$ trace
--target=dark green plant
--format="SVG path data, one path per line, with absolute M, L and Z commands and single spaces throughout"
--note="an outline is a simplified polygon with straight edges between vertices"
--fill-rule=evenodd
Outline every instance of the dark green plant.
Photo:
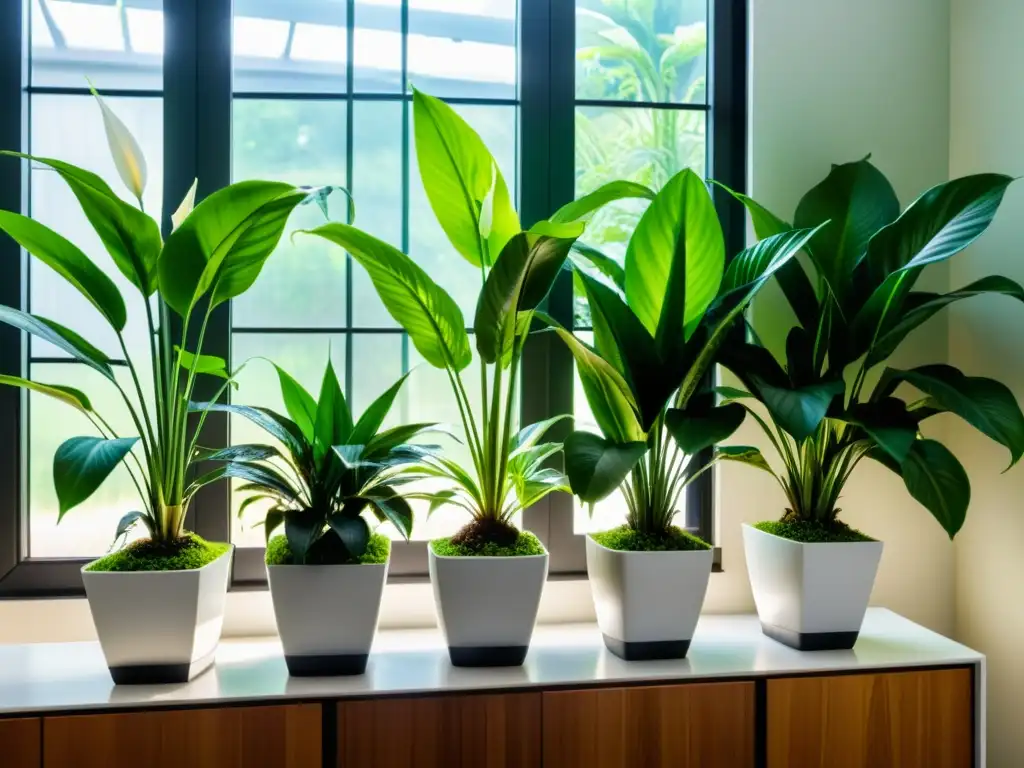
M 744 419 L 744 409 L 734 404 L 716 405 L 714 393 L 704 383 L 718 353 L 758 290 L 809 241 L 815 229 L 785 230 L 736 255 L 726 268 L 725 244 L 719 220 L 705 182 L 686 169 L 673 177 L 651 202 L 630 238 L 621 274 L 607 269 L 611 285 L 578 270 L 575 275 L 589 302 L 595 343 L 591 348 L 548 317 L 549 323 L 573 353 L 586 395 L 602 436 L 576 430 L 565 441 L 566 468 L 572 491 L 585 502 L 594 503 L 621 487 L 628 507 L 627 523 L 632 530 L 651 535 L 669 535 L 684 487 L 712 465 L 695 457 L 733 433 Z M 717 458 L 742 458 L 742 454 L 724 451 Z
M 112 358 L 75 332 L 51 320 L 10 307 L 0 307 L 0 320 L 51 344 L 107 379 L 119 394 L 138 434 L 121 437 L 104 417 L 93 409 L 89 396 L 72 387 L 45 384 L 14 376 L 0 376 L 0 384 L 22 387 L 58 399 L 85 414 L 100 435 L 72 437 L 58 448 L 54 458 L 54 479 L 59 506 L 58 523 L 69 510 L 89 498 L 119 464 L 124 464 L 139 494 L 142 509 L 124 514 L 117 527 L 116 541 L 141 521 L 155 542 L 174 543 L 181 539 L 188 503 L 206 480 L 195 480 L 196 442 L 209 408 L 190 418 L 192 394 L 199 375 L 222 378 L 218 400 L 232 381 L 224 360 L 201 352 L 212 310 L 249 289 L 277 244 L 293 208 L 312 199 L 322 204 L 329 189 L 309 190 L 278 182 L 244 181 L 218 190 L 193 208 L 195 184 L 173 216 L 174 230 L 164 242 L 157 222 L 143 211 L 142 197 L 146 182 L 146 163 L 138 145 L 127 128 L 97 95 L 118 174 L 139 205 L 126 204 L 98 175 L 55 159 L 2 153 L 48 166 L 65 180 L 118 270 L 139 290 L 145 309 L 152 396 L 143 387 L 140 362 L 132 358 L 124 339 L 127 315 L 124 299 L 112 280 L 77 246 L 39 222 L 15 212 L 0 211 L 0 228 L 79 291 L 114 331 L 124 357 L 129 384 L 115 376 Z M 180 318 L 181 337 L 173 335 L 172 312 Z M 189 340 L 187 344 L 175 345 L 175 337 Z
M 969 376 L 944 363 L 905 368 L 882 367 L 910 333 L 951 303 L 974 295 L 1001 294 L 1024 302 L 1024 288 L 1006 277 L 990 276 L 945 295 L 913 289 L 925 266 L 951 258 L 972 243 L 992 222 L 1011 177 L 995 174 L 979 174 L 949 181 L 927 191 L 901 213 L 893 187 L 867 159 L 837 166 L 801 200 L 795 214 L 795 226 L 816 226 L 828 218 L 832 221 L 804 248 L 818 285 L 796 260 L 777 273 L 779 284 L 797 319 L 786 339 L 785 358 L 779 361 L 757 340 L 724 348 L 721 361 L 741 379 L 747 391 L 727 390 L 723 393 L 754 415 L 781 458 L 783 471 L 776 473 L 755 448 L 746 460 L 776 477 L 789 503 L 783 520 L 815 521 L 826 527 L 836 525 L 839 498 L 855 467 L 865 457 L 876 460 L 901 476 L 910 494 L 931 512 L 951 538 L 961 529 L 970 500 L 970 484 L 963 466 L 943 444 L 922 434 L 922 423 L 940 413 L 953 413 L 1010 450 L 1011 466 L 1024 454 L 1024 416 L 1008 387 L 991 379 Z M 758 237 L 769 237 L 790 226 L 749 198 L 735 194 L 750 212 Z M 754 397 L 767 409 L 771 424 L 749 408 L 745 398 Z
M 216 404 L 200 406 L 245 417 L 277 440 L 285 451 L 268 444 L 246 444 L 203 453 L 202 459 L 225 463 L 207 475 L 205 481 L 228 476 L 246 481 L 237 490 L 251 494 L 239 506 L 239 516 L 254 502 L 271 501 L 264 523 L 267 540 L 282 523 L 294 562 L 324 564 L 358 561 L 365 553 L 372 534 L 363 513 L 370 510 L 380 523 L 391 522 L 406 540 L 412 534 L 413 514 L 407 500 L 397 491 L 399 485 L 424 476 L 416 469 L 437 447 L 409 443 L 437 426 L 423 423 L 380 429 L 408 375 L 404 376 L 377 398 L 355 422 L 332 365 L 328 361 L 317 400 L 283 369 L 275 365 L 288 418 L 269 409 L 238 405 Z

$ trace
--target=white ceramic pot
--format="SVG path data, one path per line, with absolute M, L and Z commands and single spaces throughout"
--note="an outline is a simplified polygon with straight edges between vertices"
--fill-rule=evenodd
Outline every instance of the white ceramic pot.
M 436 555 L 431 545 L 429 551 L 429 568 L 439 623 L 447 643 L 452 664 L 456 666 L 519 666 L 525 660 L 536 620 L 542 591 L 548 569 L 548 554 L 506 557 L 449 557 Z
M 226 596 L 234 547 L 201 569 L 174 571 L 132 572 L 92 572 L 83 567 L 82 576 L 88 601 L 101 646 L 114 682 L 120 684 L 179 683 L 188 681 L 212 665 L 221 634 Z
M 387 577 L 388 563 L 379 564 L 325 565 L 267 565 L 268 578 L 276 620 L 289 672 L 294 676 L 317 676 L 361 674 L 365 671 L 379 616 L 382 593 Z
M 626 660 L 673 659 L 686 657 L 706 593 L 713 562 L 713 550 L 650 552 L 626 552 L 608 549 L 587 536 L 586 545 L 588 574 L 598 622 L 606 646 L 616 655 Z
M 764 634 L 798 650 L 826 650 L 849 649 L 854 646 L 864 618 L 883 549 L 883 542 L 801 543 L 772 535 L 744 523 L 743 528 L 744 548 L 753 595 Z

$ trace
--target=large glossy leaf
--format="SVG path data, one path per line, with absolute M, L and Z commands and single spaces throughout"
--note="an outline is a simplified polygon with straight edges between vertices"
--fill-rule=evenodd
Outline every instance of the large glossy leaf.
M 109 380 L 114 381 L 114 374 L 107 356 L 76 333 L 52 320 L 29 314 L 7 306 L 0 305 L 0 321 L 33 335 L 55 346 L 99 373 Z
M 450 107 L 440 100 L 414 89 L 413 96 L 414 133 L 418 165 L 426 194 L 436 217 L 455 249 L 475 266 L 490 265 L 501 251 L 507 241 L 521 229 L 505 182 L 492 156 L 477 133 Z M 481 228 L 481 212 L 486 199 L 488 210 L 486 227 Z
M 65 238 L 37 221 L 20 214 L 0 210 L 0 230 L 4 231 L 22 247 L 65 279 L 84 296 L 117 331 L 122 331 L 127 321 L 126 307 L 120 293 L 110 278 L 76 246 Z
M 856 403 L 842 416 L 843 420 L 862 428 L 879 447 L 885 451 L 898 463 L 903 463 L 907 458 L 916 440 L 919 419 L 909 413 L 906 404 L 897 398 L 888 397 L 866 403 Z
M 284 183 L 253 180 L 239 182 L 220 189 L 204 199 L 168 238 L 158 262 L 160 294 L 171 308 L 184 318 L 198 300 L 209 293 L 215 305 L 239 295 L 251 286 L 281 237 L 289 214 L 309 193 Z
M 186 372 L 195 369 L 195 373 L 211 375 L 225 379 L 229 378 L 229 373 L 227 369 L 227 363 L 223 358 L 213 355 L 201 354 L 197 355 L 187 350 L 181 350 L 176 344 L 173 349 L 176 355 L 180 354 L 180 365 Z
M 0 375 L 0 385 L 14 386 L 47 395 L 54 398 L 83 412 L 91 412 L 93 409 L 90 401 L 84 393 L 74 388 L 62 385 L 44 384 L 16 376 Z
M 279 450 L 273 446 L 261 444 L 239 444 L 218 449 L 198 449 L 194 458 L 199 461 L 250 462 L 282 457 Z
M 315 426 L 317 410 L 317 404 L 312 395 L 287 372 L 279 366 L 272 363 L 278 375 L 282 398 L 286 411 L 302 433 L 308 443 L 313 444 L 315 437 Z
M 774 474 L 770 466 L 759 449 L 751 446 L 723 446 L 716 448 L 715 459 L 719 461 L 732 461 L 749 465 L 767 472 Z
M 378 488 L 365 496 L 370 505 L 379 513 L 378 517 L 382 517 L 391 522 L 399 533 L 407 540 L 412 534 L 413 528 L 413 512 L 407 501 L 391 489 L 387 488 Z
M 932 514 L 952 539 L 963 525 L 969 504 L 971 491 L 969 478 L 963 467 L 953 454 L 939 442 L 929 439 L 921 439 L 916 441 L 900 471 L 908 492 Z
M 549 468 L 545 468 L 516 479 L 514 486 L 515 494 L 520 506 L 525 509 L 536 503 L 550 494 L 559 491 L 571 493 L 571 488 L 567 477 L 557 470 Z
M 323 514 L 314 510 L 291 510 L 284 517 L 285 534 L 294 560 L 297 564 L 304 564 L 310 547 L 317 541 L 323 533 L 325 520 Z
M 246 489 L 257 489 L 262 492 L 274 494 L 291 503 L 298 502 L 299 495 L 290 480 L 269 463 L 249 463 L 241 461 L 235 461 L 218 467 L 200 476 L 191 483 L 186 491 L 186 496 L 190 496 L 201 488 L 227 478 L 232 478 L 247 481 Z
M 137 441 L 139 437 L 108 439 L 93 437 L 73 437 L 61 444 L 54 455 L 53 466 L 54 483 L 58 502 L 58 523 L 69 510 L 88 499 L 126 456 Z
M 624 199 L 653 199 L 655 194 L 650 188 L 635 182 L 623 180 L 616 180 L 607 183 L 595 190 L 561 207 L 551 217 L 552 222 L 566 222 L 580 220 L 607 204 Z
M 877 336 L 873 339 L 862 339 L 860 345 L 867 348 L 866 367 L 870 367 L 886 360 L 909 334 L 946 306 L 956 301 L 988 293 L 1005 295 L 1024 302 L 1024 288 L 1014 281 L 1000 276 L 988 276 L 972 283 L 959 290 L 944 294 L 913 292 L 909 294 L 899 312 L 886 313 L 885 324 L 877 329 Z M 864 312 L 864 319 L 860 313 L 854 327 L 854 333 L 873 333 L 876 329 L 870 326 Z
M 562 414 L 523 427 L 510 439 L 509 446 L 510 453 L 523 449 L 527 449 L 537 445 L 547 432 L 559 422 L 573 418 L 567 414 Z
M 188 409 L 192 412 L 200 412 L 208 411 L 229 413 L 243 417 L 260 427 L 282 443 L 298 462 L 306 456 L 307 444 L 301 431 L 294 422 L 270 409 L 223 403 L 191 403 Z
M 799 388 L 776 387 L 759 379 L 755 379 L 758 397 L 768 410 L 777 426 L 799 441 L 809 437 L 817 428 L 825 416 L 834 398 L 840 395 L 845 389 L 844 381 L 826 381 Z
M 938 406 L 959 416 L 981 432 L 1010 450 L 1012 467 L 1024 454 L 1024 416 L 1010 389 L 1001 383 L 990 378 L 967 376 L 952 366 L 937 364 L 900 371 L 886 371 L 896 380 L 905 381 L 929 395 Z
M 348 515 L 339 513 L 328 516 L 327 521 L 330 527 L 343 543 L 350 556 L 356 558 L 365 553 L 370 537 L 370 531 L 365 519 L 358 515 Z
M 432 423 L 417 423 L 402 425 L 379 432 L 365 446 L 365 458 L 376 460 L 385 457 L 394 448 L 422 435 L 433 432 L 440 432 L 448 434 L 447 430 L 443 429 Z
M 617 443 L 587 432 L 576 431 L 567 436 L 564 447 L 566 471 L 573 493 L 585 502 L 594 503 L 608 496 L 619 487 L 636 464 L 648 449 L 646 443 L 637 441 L 624 443 Z
M 717 294 L 725 266 L 724 239 L 716 211 L 704 182 L 690 170 L 684 170 L 674 176 L 656 196 L 641 218 L 628 244 L 625 260 L 625 283 L 627 303 L 663 350 L 682 334 L 687 338 Z
M 155 220 L 137 208 L 123 201 L 102 178 L 91 172 L 56 159 L 9 152 L 0 152 L 46 165 L 54 170 L 63 178 L 78 201 L 86 217 L 100 238 L 119 271 L 148 297 L 156 290 L 156 267 L 162 244 L 159 228 Z
M 377 398 L 364 412 L 356 423 L 348 440 L 351 444 L 360 445 L 368 445 L 375 436 L 386 418 L 402 386 L 410 374 L 406 373 L 396 382 Z
M 570 261 L 575 267 L 580 268 L 592 267 L 609 280 L 621 292 L 625 293 L 625 274 L 624 267 L 615 259 L 591 245 L 576 241 L 573 246 L 574 254 L 570 254 Z
M 532 236 L 527 232 L 515 234 L 505 245 L 489 273 L 479 297 L 474 324 L 477 348 L 482 360 L 487 363 L 496 363 L 515 330 L 518 313 L 535 309 L 548 294 L 568 255 L 574 239 Z
M 729 403 L 715 407 L 684 410 L 667 409 L 665 419 L 665 426 L 681 450 L 688 455 L 693 455 L 730 437 L 743 422 L 746 412 L 744 406 L 734 403 Z
M 333 367 L 332 361 L 328 360 L 319 395 L 314 430 L 315 436 L 314 459 L 319 462 L 324 456 L 330 455 L 332 446 L 347 445 L 353 429 L 351 413 Z
M 818 271 L 837 300 L 843 313 L 847 314 L 854 269 L 866 252 L 870 239 L 883 227 L 894 221 L 900 214 L 899 202 L 891 185 L 882 173 L 865 159 L 860 161 L 833 166 L 828 176 L 804 196 L 797 207 L 794 224 L 800 228 L 815 227 L 829 220 L 832 224 L 816 235 L 810 254 Z
M 429 364 L 438 368 L 451 367 L 459 372 L 470 364 L 472 355 L 462 313 L 455 301 L 407 256 L 391 246 L 353 227 L 338 223 L 330 223 L 310 232 L 331 241 L 348 251 L 367 271 L 389 313 L 406 331 L 418 351 Z

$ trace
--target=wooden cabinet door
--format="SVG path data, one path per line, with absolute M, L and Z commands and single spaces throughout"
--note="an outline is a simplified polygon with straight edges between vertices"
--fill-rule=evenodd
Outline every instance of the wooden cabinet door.
M 746 768 L 754 765 L 754 718 L 755 696 L 753 683 L 716 683 L 551 692 L 543 694 L 544 768 L 633 768 Z
M 25 718 L 23 719 L 0 719 L 0 764 L 7 768 L 41 768 L 41 722 L 39 718 Z
M 767 681 L 767 730 L 768 768 L 906 768 L 911 765 L 932 768 L 969 768 L 973 758 L 972 675 L 967 668 L 950 670 L 780 679 Z
M 214 709 L 176 710 L 45 718 L 43 724 L 44 768 L 222 768 L 322 768 L 321 741 L 321 709 L 318 704 L 257 707 L 226 707 Z
M 338 707 L 338 768 L 537 768 L 541 765 L 540 754 L 541 695 L 536 693 L 497 695 L 466 695 L 439 697 L 379 699 L 340 703 Z

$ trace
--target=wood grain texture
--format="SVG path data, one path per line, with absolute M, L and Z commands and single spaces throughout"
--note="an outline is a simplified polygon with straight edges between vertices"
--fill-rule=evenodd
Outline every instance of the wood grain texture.
M 381 699 L 339 703 L 338 768 L 345 768 L 516 768 L 536 768 L 540 766 L 541 693 L 499 695 L 469 695 L 442 697 Z
M 717 683 L 550 692 L 544 694 L 543 719 L 544 768 L 634 768 L 748 768 L 754 765 L 754 718 L 755 696 L 754 683 Z
M 321 741 L 321 709 L 319 705 L 291 705 L 146 712 L 45 718 L 43 724 L 44 768 L 231 768 L 322 768 Z
M 972 765 L 973 755 L 971 672 L 967 669 L 779 679 L 767 681 L 767 728 L 768 768 L 906 768 L 911 765 L 932 768 L 967 768 Z
M 0 719 L 0 764 L 6 768 L 41 768 L 41 720 L 37 718 L 20 718 L 18 719 Z

